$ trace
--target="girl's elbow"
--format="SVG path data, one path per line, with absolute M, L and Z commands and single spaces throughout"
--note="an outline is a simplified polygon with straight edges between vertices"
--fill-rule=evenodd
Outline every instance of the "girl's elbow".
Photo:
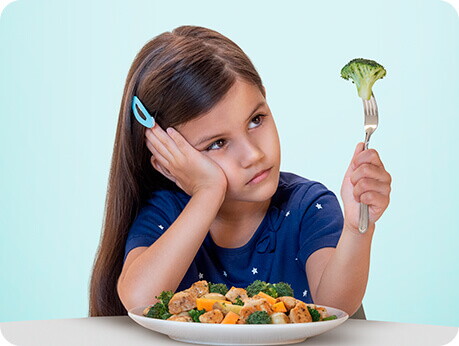
M 121 302 L 127 311 L 141 305 L 137 303 L 137 302 L 135 290 L 132 289 L 125 283 L 120 279 L 119 278 L 117 285 L 117 292 Z

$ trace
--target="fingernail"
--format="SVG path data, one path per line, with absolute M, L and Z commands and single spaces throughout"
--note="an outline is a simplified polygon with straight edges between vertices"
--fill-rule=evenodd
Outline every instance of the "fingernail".
M 167 131 L 168 134 L 172 134 L 173 132 L 173 128 L 169 127 L 168 127 L 166 131 Z

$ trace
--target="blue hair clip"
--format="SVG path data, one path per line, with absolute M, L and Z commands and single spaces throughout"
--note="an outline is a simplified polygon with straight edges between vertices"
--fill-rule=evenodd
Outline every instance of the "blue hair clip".
M 134 96 L 132 100 L 132 109 L 135 116 L 139 123 L 148 128 L 149 128 L 153 127 L 155 123 L 155 119 L 149 113 L 145 107 L 137 96 Z M 139 113 L 137 107 L 138 107 L 145 117 L 145 120 Z

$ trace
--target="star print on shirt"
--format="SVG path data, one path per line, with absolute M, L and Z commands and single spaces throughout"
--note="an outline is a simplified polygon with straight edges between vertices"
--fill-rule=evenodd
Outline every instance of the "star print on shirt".
M 318 209 L 322 209 L 322 205 L 318 203 L 314 206 Z
M 223 271 L 223 274 L 226 278 L 227 276 L 227 275 L 226 271 Z
M 157 226 L 162 230 L 164 229 L 164 226 L 160 225 Z
M 304 290 L 303 293 L 303 297 L 305 297 L 306 296 L 308 291 L 306 290 Z
M 198 276 L 198 277 L 200 280 L 204 278 L 204 277 L 203 273 L 199 273 Z
M 257 274 L 258 273 L 257 268 L 253 267 L 252 271 L 253 275 Z
M 290 211 L 286 211 L 288 212 L 284 215 L 287 217 L 290 215 Z

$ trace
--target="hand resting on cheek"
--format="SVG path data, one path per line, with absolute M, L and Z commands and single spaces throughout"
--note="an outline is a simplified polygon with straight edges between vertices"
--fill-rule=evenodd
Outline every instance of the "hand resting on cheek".
M 205 189 L 217 190 L 225 194 L 227 187 L 227 179 L 221 167 L 214 161 L 191 146 L 183 136 L 177 131 L 171 127 L 164 131 L 159 125 L 155 124 L 152 128 L 146 129 L 146 145 L 152 154 L 151 161 L 154 168 L 166 177 L 172 181 L 185 192 L 192 197 L 196 192 Z

